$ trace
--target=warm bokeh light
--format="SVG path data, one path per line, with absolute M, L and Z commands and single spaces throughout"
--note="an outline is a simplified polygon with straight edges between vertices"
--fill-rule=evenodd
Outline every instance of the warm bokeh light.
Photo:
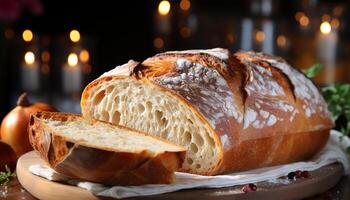
M 41 58 L 43 62 L 49 62 L 50 58 L 50 53 L 47 51 L 43 51 L 41 55 Z
M 325 34 L 329 34 L 331 31 L 331 26 L 329 22 L 324 22 L 320 25 L 320 29 L 321 33 Z
M 4 33 L 6 39 L 12 39 L 14 37 L 14 33 L 13 29 L 9 28 L 7 28 Z
M 160 15 L 166 15 L 170 12 L 171 6 L 170 2 L 166 0 L 164 0 L 160 2 L 158 7 L 158 11 Z
M 233 33 L 228 33 L 226 36 L 227 41 L 229 44 L 233 44 L 235 41 L 235 37 Z
M 89 60 L 90 56 L 88 51 L 84 49 L 84 50 L 81 51 L 79 55 L 79 57 L 82 62 L 87 63 Z
M 78 42 L 80 39 L 80 35 L 79 31 L 75 30 L 72 30 L 70 33 L 70 40 L 73 42 Z
M 27 29 L 28 30 L 23 31 L 22 36 L 24 41 L 28 42 L 32 41 L 33 37 L 33 35 L 32 31 Z
M 333 19 L 331 22 L 331 26 L 335 28 L 338 28 L 340 26 L 340 22 L 339 19 Z
M 25 53 L 24 59 L 25 63 L 30 65 L 34 63 L 35 61 L 35 56 L 33 52 L 29 51 Z
M 256 40 L 259 42 L 263 42 L 265 39 L 265 33 L 262 31 L 257 31 L 255 35 Z
M 308 26 L 309 22 L 309 18 L 308 17 L 304 15 L 304 16 L 301 17 L 299 21 L 300 25 L 305 27 Z
M 49 74 L 50 70 L 49 65 L 47 64 L 42 64 L 41 66 L 41 70 L 42 74 L 46 75 Z
M 302 12 L 298 12 L 295 14 L 295 18 L 298 22 L 304 15 L 304 13 Z
M 92 70 L 92 66 L 88 64 L 85 64 L 82 69 L 83 73 L 88 74 L 90 74 Z
M 322 17 L 322 21 L 330 21 L 331 18 L 330 15 L 326 14 L 325 13 Z
M 191 6 L 191 4 L 189 0 L 181 0 L 180 4 L 180 8 L 185 11 L 189 10 Z
M 186 27 L 183 27 L 180 29 L 180 33 L 183 38 L 189 38 L 190 37 L 192 33 L 190 28 L 185 26 Z
M 281 47 L 285 47 L 287 42 L 287 40 L 285 36 L 284 35 L 280 35 L 278 36 L 276 41 L 278 46 Z
M 158 37 L 154 39 L 153 43 L 154 47 L 158 49 L 163 48 L 164 44 L 164 40 L 162 38 Z
M 69 66 L 72 67 L 76 66 L 78 62 L 78 57 L 76 53 L 70 53 L 68 57 L 68 60 L 67 61 Z

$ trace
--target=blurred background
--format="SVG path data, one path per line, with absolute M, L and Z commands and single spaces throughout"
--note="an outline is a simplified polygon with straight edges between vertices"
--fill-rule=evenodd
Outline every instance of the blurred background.
M 105 0 L 93 1 L 74 1 L 62 0 L 58 1 L 30 0 L 0 0 L 0 114 L 1 118 L 14 106 L 19 95 L 23 92 L 28 92 L 31 101 L 44 101 L 52 104 L 61 111 L 80 112 L 79 104 L 81 92 L 85 85 L 106 71 L 131 59 L 140 61 L 159 52 L 171 50 L 223 47 L 235 51 L 244 51 L 253 50 L 282 56 L 295 67 L 303 69 L 317 63 L 324 64 L 324 69 L 315 78 L 315 82 L 320 85 L 338 82 L 350 82 L 350 17 L 349 6 L 346 1 L 294 0 L 244 0 L 239 1 L 225 0 L 175 0 L 109 1 Z

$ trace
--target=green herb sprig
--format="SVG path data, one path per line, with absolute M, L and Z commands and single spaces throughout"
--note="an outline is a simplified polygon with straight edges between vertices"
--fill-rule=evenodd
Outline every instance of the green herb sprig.
M 317 63 L 306 69 L 303 69 L 302 71 L 306 76 L 310 78 L 314 78 L 323 68 L 323 65 L 318 63 Z
M 0 184 L 2 184 L 8 182 L 11 178 L 16 176 L 14 172 L 13 174 L 7 165 L 5 165 L 5 167 L 6 171 L 4 172 L 0 172 Z
M 333 84 L 322 87 L 321 90 L 322 94 L 327 102 L 328 108 L 332 115 L 332 119 L 335 123 L 340 118 L 345 119 L 341 123 L 337 123 L 337 127 L 339 127 L 342 134 L 341 139 L 346 136 L 349 137 L 350 133 L 350 84 Z M 306 69 L 302 70 L 305 75 L 310 78 L 314 77 L 322 70 L 323 66 L 320 64 L 316 64 Z M 347 151 L 350 155 L 350 147 L 348 147 Z

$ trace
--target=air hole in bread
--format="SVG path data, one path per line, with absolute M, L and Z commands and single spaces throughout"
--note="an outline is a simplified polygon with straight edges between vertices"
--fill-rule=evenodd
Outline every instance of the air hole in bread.
M 193 134 L 194 138 L 194 142 L 199 146 L 202 146 L 204 144 L 204 140 L 203 139 L 200 135 L 196 134 Z
M 190 143 L 192 139 L 192 136 L 190 132 L 186 131 L 184 134 L 184 139 L 185 143 Z
M 34 129 L 31 130 L 32 136 L 35 136 L 36 133 L 35 133 Z
M 111 91 L 115 88 L 113 86 L 109 86 L 108 88 L 107 86 L 106 92 L 108 93 L 113 92 Z
M 195 143 L 191 143 L 190 146 L 190 151 L 194 153 L 197 153 L 198 152 L 198 148 L 196 144 Z
M 120 114 L 121 116 L 120 112 L 116 111 L 115 111 L 112 117 L 112 123 L 115 124 L 119 124 L 120 120 Z
M 145 110 L 145 109 L 144 105 L 140 104 L 138 104 L 138 111 L 140 114 L 144 112 Z
M 193 121 L 191 119 L 187 119 L 189 123 L 190 122 L 192 125 L 193 123 Z
M 104 79 L 106 80 L 104 81 L 108 81 L 107 82 L 112 80 L 112 77 L 108 77 Z
M 198 170 L 199 168 L 200 170 L 201 166 L 200 164 L 196 164 L 195 166 Z
M 148 111 L 151 111 L 152 109 L 152 103 L 148 101 L 146 103 L 146 107 Z
M 156 120 L 160 123 L 161 123 L 163 115 L 163 112 L 158 110 L 156 110 L 155 113 Z
M 162 138 L 167 138 L 168 136 L 168 130 L 167 129 L 163 131 L 162 130 L 161 137 Z
M 193 159 L 189 158 L 186 159 L 186 160 L 189 165 L 192 165 L 193 163 Z
M 168 121 L 164 116 L 161 120 L 161 125 L 166 126 L 168 122 Z
M 215 142 L 213 138 L 208 135 L 206 135 L 207 140 L 209 144 L 211 147 L 215 147 Z
M 30 125 L 31 127 L 34 123 L 34 117 L 32 115 L 30 118 Z
M 101 113 L 102 120 L 105 121 L 109 121 L 109 117 L 110 119 L 109 114 L 107 111 L 103 110 Z
M 117 104 L 118 106 L 120 99 L 119 95 L 118 97 L 117 95 L 114 99 L 115 104 Z
M 105 96 L 105 90 L 101 90 L 94 98 L 93 103 L 94 105 L 98 105 L 102 100 Z

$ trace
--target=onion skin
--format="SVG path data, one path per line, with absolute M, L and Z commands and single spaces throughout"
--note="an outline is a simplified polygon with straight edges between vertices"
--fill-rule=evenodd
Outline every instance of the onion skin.
M 5 171 L 5 165 L 7 165 L 12 171 L 15 169 L 16 161 L 17 159 L 16 154 L 12 148 L 7 144 L 3 142 L 0 141 L 0 171 Z
M 30 144 L 28 137 L 28 131 L 27 129 L 31 113 L 34 113 L 40 111 L 58 111 L 53 107 L 44 103 L 37 103 L 31 104 L 28 102 L 26 94 L 23 94 L 19 99 L 17 106 L 6 115 L 1 124 L 1 140 L 6 143 L 10 145 L 14 150 L 18 157 L 27 152 L 33 149 Z

